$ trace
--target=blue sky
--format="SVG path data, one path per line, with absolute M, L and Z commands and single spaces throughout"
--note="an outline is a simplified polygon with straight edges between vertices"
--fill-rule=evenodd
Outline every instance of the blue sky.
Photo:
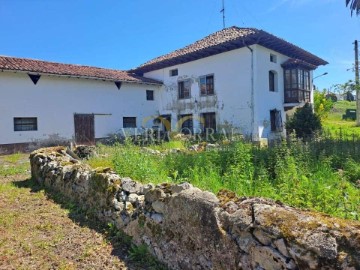
M 131 69 L 150 59 L 182 47 L 222 28 L 221 0 L 73 0 L 0 0 L 0 55 L 22 57 L 68 63 L 80 64 L 119 69 Z M 328 88 L 337 83 L 343 83 L 354 77 L 354 73 L 346 70 L 352 67 L 354 59 L 353 43 L 355 39 L 360 40 L 360 17 L 350 16 L 350 11 L 345 6 L 345 0 L 255 0 L 225 0 L 226 8 L 226 26 L 254 27 L 262 29 L 297 45 L 327 60 L 330 64 L 315 71 L 315 76 L 328 72 L 327 76 L 317 78 L 314 82 L 319 88 Z

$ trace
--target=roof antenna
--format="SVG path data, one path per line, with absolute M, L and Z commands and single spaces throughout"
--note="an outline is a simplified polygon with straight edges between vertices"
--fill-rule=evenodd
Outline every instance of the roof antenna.
M 222 0 L 222 8 L 220 12 L 221 13 L 223 14 L 222 19 L 223 17 L 223 29 L 225 29 L 225 5 L 224 0 Z

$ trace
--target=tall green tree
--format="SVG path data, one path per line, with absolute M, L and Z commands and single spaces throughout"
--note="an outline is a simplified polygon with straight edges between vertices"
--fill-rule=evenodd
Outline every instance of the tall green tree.
M 353 13 L 353 12 L 357 14 L 355 15 L 360 15 L 360 0 L 346 0 L 346 4 L 347 8 L 349 5 L 351 12 L 351 16 Z
M 350 80 L 349 81 L 343 84 L 339 84 L 333 85 L 333 88 L 335 92 L 343 96 L 345 100 L 350 101 L 354 101 L 354 94 L 356 94 L 359 89 L 357 88 L 359 88 L 354 81 Z

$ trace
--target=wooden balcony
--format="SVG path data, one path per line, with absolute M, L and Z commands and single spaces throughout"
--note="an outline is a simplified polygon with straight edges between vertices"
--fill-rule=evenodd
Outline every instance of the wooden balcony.
M 298 89 L 286 89 L 285 92 L 284 102 L 287 103 L 298 103 L 309 102 L 311 101 L 310 96 L 311 98 L 311 91 Z

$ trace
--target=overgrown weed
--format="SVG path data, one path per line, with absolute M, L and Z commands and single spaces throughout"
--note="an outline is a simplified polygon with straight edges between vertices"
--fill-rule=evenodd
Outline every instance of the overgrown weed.
M 261 148 L 253 144 L 242 141 L 233 142 L 214 150 L 195 152 L 185 150 L 173 153 L 168 151 L 169 144 L 157 149 L 163 149 L 162 154 L 154 154 L 144 151 L 141 147 L 128 143 L 111 147 L 100 146 L 102 151 L 108 151 L 108 155 L 104 162 L 111 162 L 113 168 L 120 176 L 128 176 L 143 183 L 151 182 L 155 184 L 163 182 L 177 183 L 187 181 L 200 188 L 217 193 L 221 189 L 228 189 L 234 191 L 240 196 L 259 196 L 281 201 L 292 206 L 314 210 L 345 218 L 358 220 L 360 211 L 360 190 L 356 185 L 360 175 L 360 148 L 355 145 L 359 142 L 350 142 L 324 137 L 308 142 L 293 140 L 283 142 L 268 148 Z

